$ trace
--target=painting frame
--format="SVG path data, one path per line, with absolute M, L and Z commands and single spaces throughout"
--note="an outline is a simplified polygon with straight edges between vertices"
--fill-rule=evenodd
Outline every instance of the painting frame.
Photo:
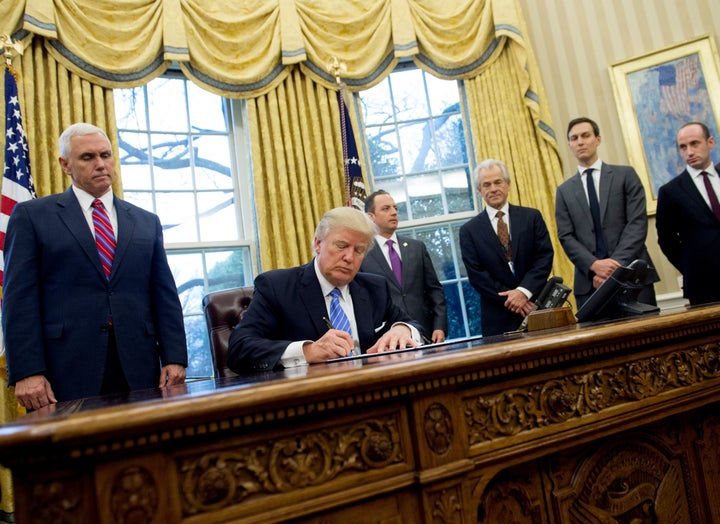
M 720 113 L 720 68 L 716 46 L 710 35 L 705 35 L 610 65 L 609 70 L 619 117 L 629 161 L 639 175 L 645 190 L 648 215 L 654 215 L 657 207 L 657 191 L 661 185 L 682 171 L 685 165 L 676 148 L 675 138 L 677 130 L 683 124 L 690 121 L 702 121 L 710 127 L 712 135 L 716 137 Z M 641 85 L 643 96 L 639 95 Z

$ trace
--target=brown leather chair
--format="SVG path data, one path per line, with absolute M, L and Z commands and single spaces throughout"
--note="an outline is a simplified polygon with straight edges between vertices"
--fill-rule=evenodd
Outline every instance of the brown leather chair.
M 250 286 L 229 289 L 209 293 L 204 297 L 202 302 L 209 335 L 211 350 L 215 371 L 215 376 L 218 378 L 236 375 L 227 366 L 228 343 L 231 332 L 241 319 L 252 298 L 254 287 Z

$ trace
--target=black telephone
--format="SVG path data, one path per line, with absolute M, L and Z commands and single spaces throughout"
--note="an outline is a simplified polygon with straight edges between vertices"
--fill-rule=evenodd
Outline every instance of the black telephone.
M 565 303 L 571 291 L 571 289 L 563 284 L 563 278 L 558 276 L 551 276 L 535 300 L 538 310 L 555 308 L 560 307 Z M 527 330 L 528 317 L 525 317 L 516 332 L 523 332 Z

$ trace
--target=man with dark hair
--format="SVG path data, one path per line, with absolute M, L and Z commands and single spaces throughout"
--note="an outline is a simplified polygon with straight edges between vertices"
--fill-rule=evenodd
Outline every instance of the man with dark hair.
M 633 167 L 607 164 L 600 160 L 597 150 L 602 141 L 597 123 L 585 116 L 570 121 L 567 130 L 568 145 L 579 163 L 576 174 L 561 184 L 556 191 L 555 214 L 559 239 L 564 250 L 575 267 L 573 288 L 578 308 L 582 306 L 597 288 L 620 266 L 627 266 L 636 259 L 641 259 L 653 266 L 645 244 L 648 226 L 645 193 L 641 182 Z M 649 284 L 639 292 L 638 302 L 656 305 L 653 285 Z M 619 315 L 619 311 L 612 311 L 609 316 Z M 659 280 L 655 272 L 655 281 Z
M 699 122 L 691 122 L 682 126 L 677 133 L 676 143 L 679 153 L 686 162 L 686 170 L 659 188 L 656 221 L 659 245 L 668 259 L 683 275 L 683 293 L 692 305 L 720 301 L 720 274 L 717 269 L 720 257 L 720 183 L 718 176 L 720 164 L 714 165 L 710 154 L 716 143 L 706 124 Z
M 424 242 L 409 237 L 397 236 L 398 218 L 397 206 L 391 195 L 383 190 L 378 190 L 367 197 L 365 201 L 365 210 L 377 229 L 374 241 L 375 246 L 363 260 L 360 271 L 378 274 L 385 277 L 389 284 L 393 302 L 408 312 L 409 316 L 421 324 L 425 336 L 435 343 L 443 342 L 446 338 L 447 328 L 446 299 Z
M 476 187 L 486 205 L 484 210 L 461 227 L 459 237 L 462 256 L 470 284 L 477 290 L 481 298 L 481 323 L 483 336 L 491 336 L 518 329 L 526 316 L 537 307 L 532 301 L 545 285 L 551 270 L 554 253 L 545 222 L 537 209 L 508 204 L 511 180 L 504 163 L 498 160 L 489 159 L 480 163 L 475 170 Z
M 387 281 L 381 276 L 357 272 L 367 252 L 373 245 L 374 228 L 365 213 L 350 207 L 338 207 L 327 212 L 317 226 L 313 243 L 315 258 L 308 264 L 292 268 L 268 271 L 257 276 L 252 300 L 241 321 L 229 336 L 228 365 L 235 373 L 301 366 L 359 353 L 376 353 L 417 346 L 421 340 L 419 331 L 405 311 L 393 305 Z

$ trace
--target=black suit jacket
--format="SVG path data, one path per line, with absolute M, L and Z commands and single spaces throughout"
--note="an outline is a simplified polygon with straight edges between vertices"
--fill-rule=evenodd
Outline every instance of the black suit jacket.
M 398 236 L 397 248 L 399 249 L 403 267 L 402 287 L 396 279 L 392 270 L 385 257 L 381 247 L 376 242 L 363 261 L 360 271 L 381 275 L 387 279 L 390 289 L 393 302 L 405 310 L 411 318 L 421 324 L 425 336 L 429 338 L 434 330 L 439 329 L 447 333 L 446 301 L 443 289 L 439 281 L 427 249 L 424 243 L 415 239 Z
M 317 340 L 329 330 L 323 317 L 328 317 L 326 302 L 312 262 L 306 265 L 291 268 L 268 271 L 256 277 L 253 297 L 242 320 L 229 336 L 228 367 L 236 373 L 270 370 L 278 366 L 283 353 L 291 342 L 305 340 Z M 403 310 L 393 304 L 387 282 L 383 277 L 365 273 L 358 273 L 349 286 L 362 352 L 371 347 L 396 322 L 405 322 L 418 327 Z
M 71 188 L 63 193 L 21 203 L 16 206 L 9 221 L 5 247 L 5 272 L 2 320 L 5 338 L 10 385 L 30 375 L 43 374 L 48 379 L 58 400 L 67 400 L 98 395 L 101 389 L 109 338 L 108 319 L 112 317 L 120 362 L 131 390 L 156 387 L 159 380 L 160 363 L 187 365 L 187 352 L 182 311 L 175 283 L 166 258 L 160 221 L 157 216 L 116 197 L 114 201 L 118 222 L 117 246 L 109 282 L 105 277 L 96 248 L 94 238 L 78 201 Z
M 481 320 L 483 337 L 517 329 L 522 322 L 523 317 L 508 310 L 504 305 L 506 298 L 497 293 L 521 287 L 528 289 L 534 296 L 542 290 L 551 271 L 554 253 L 546 225 L 539 211 L 532 208 L 510 205 L 509 210 L 512 247 L 512 257 L 515 273 L 510 270 L 503 249 L 490 221 L 488 213 L 484 210 L 461 227 L 459 235 L 463 261 L 471 284 L 479 292 L 481 299 Z
M 720 273 L 717 268 L 720 258 L 720 223 L 698 190 L 689 174 L 686 170 L 659 188 L 656 215 L 656 225 L 658 236 L 658 242 L 663 252 L 674 266 L 683 274 L 683 294 L 693 305 L 697 304 L 720 301 Z M 720 172 L 720 163 L 715 168 Z
M 609 257 L 626 266 L 636 259 L 643 259 L 651 266 L 653 265 L 645 245 L 647 233 L 647 213 L 644 189 L 638 176 L 632 167 L 607 164 L 603 162 L 600 173 L 599 196 L 603 229 L 609 252 Z M 555 214 L 559 239 L 568 257 L 574 265 L 574 292 L 576 296 L 588 295 L 593 292 L 593 274 L 590 270 L 590 265 L 597 260 L 595 253 L 595 236 L 592 217 L 580 173 L 577 173 L 558 187 L 556 193 Z M 654 276 L 655 281 L 659 280 L 656 272 Z

